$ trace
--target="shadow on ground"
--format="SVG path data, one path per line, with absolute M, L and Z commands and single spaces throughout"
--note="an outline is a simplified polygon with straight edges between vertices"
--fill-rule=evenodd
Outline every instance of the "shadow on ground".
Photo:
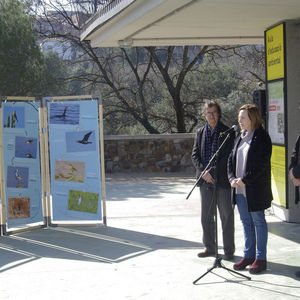
M 199 248 L 201 244 L 190 241 L 133 231 L 109 227 L 58 227 L 54 228 L 39 229 L 14 235 L 1 237 L 0 250 L 0 273 L 23 264 L 30 262 L 40 258 L 51 258 L 77 260 L 105 263 L 116 263 L 157 250 L 162 249 L 190 249 Z
M 214 280 L 208 282 L 202 279 L 201 279 L 195 284 L 199 286 L 212 285 L 216 288 L 216 284 L 219 285 L 226 285 L 228 282 L 233 284 L 232 288 L 236 290 L 242 287 L 248 287 L 254 289 L 253 293 L 255 293 L 255 290 L 264 292 L 268 294 L 269 293 L 275 294 L 278 298 L 276 299 L 291 299 L 288 297 L 292 297 L 292 299 L 299 299 L 297 292 L 300 288 L 299 283 L 291 284 L 286 284 L 280 283 L 280 276 L 288 277 L 293 278 L 299 280 L 294 274 L 296 268 L 282 264 L 272 263 L 268 263 L 268 269 L 264 273 L 253 275 L 249 274 L 247 270 L 238 272 L 251 278 L 251 281 L 230 272 L 236 279 L 228 279 L 227 271 L 220 271 L 220 269 L 215 269 L 211 271 L 215 276 Z M 268 281 L 260 278 L 264 277 L 264 275 L 269 273 L 279 276 L 276 281 L 272 280 Z M 253 299 L 250 295 L 249 299 Z M 241 300 L 243 297 L 241 294 Z M 221 278 L 222 281 L 218 280 Z
M 272 222 L 268 223 L 268 231 L 273 234 L 289 240 L 297 243 L 300 244 L 299 225 L 300 224 L 295 223 L 291 223 L 280 221 L 276 222 Z

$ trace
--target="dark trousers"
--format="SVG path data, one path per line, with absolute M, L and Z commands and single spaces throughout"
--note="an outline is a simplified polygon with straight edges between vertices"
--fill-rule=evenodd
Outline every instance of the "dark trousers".
M 229 189 L 216 188 L 214 193 L 214 189 L 209 189 L 206 185 L 200 186 L 201 206 L 201 221 L 203 232 L 203 243 L 206 249 L 210 252 L 215 253 L 216 245 L 215 228 L 214 209 L 214 205 L 213 196 L 215 197 L 221 221 L 224 253 L 228 254 L 232 254 L 235 252 L 234 235 L 234 213 L 231 202 L 231 190 Z

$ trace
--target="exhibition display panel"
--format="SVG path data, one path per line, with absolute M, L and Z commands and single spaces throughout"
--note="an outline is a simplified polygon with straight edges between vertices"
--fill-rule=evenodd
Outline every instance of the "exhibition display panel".
M 1 114 L 2 130 L 1 134 L 2 144 L 2 167 L 1 165 L 2 180 L 1 197 L 2 201 L 1 224 L 6 224 L 3 228 L 4 233 L 16 230 L 24 229 L 30 227 L 42 225 L 45 223 L 43 215 L 43 203 L 41 173 L 40 128 L 41 122 L 40 116 L 41 102 L 32 98 L 27 98 L 15 97 L 1 102 Z
M 102 198 L 101 175 L 100 150 L 98 113 L 98 101 L 94 99 L 63 100 L 58 98 L 55 102 L 53 99 L 44 99 L 47 105 L 47 116 L 49 144 L 51 210 L 51 223 L 97 222 L 102 221 Z
M 8 97 L 1 101 L 1 119 L 2 124 L 1 141 L 3 146 L 1 150 L 2 161 L 1 172 L 1 228 L 2 234 L 28 229 L 38 226 L 49 226 L 63 224 L 106 224 L 105 198 L 104 157 L 102 117 L 102 105 L 100 96 L 71 96 L 69 97 L 47 97 L 40 101 L 26 97 Z

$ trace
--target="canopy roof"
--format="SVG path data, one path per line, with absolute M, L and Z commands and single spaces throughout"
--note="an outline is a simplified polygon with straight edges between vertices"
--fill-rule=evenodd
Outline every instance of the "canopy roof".
M 114 0 L 100 10 L 89 20 L 85 24 L 81 32 L 81 40 L 90 40 L 93 47 L 159 46 L 172 45 L 223 45 L 246 44 L 264 44 L 264 31 L 269 27 L 283 21 L 300 18 L 300 0 Z

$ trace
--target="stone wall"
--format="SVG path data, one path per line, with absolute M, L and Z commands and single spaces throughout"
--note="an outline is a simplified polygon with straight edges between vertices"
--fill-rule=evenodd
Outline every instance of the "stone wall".
M 105 170 L 107 173 L 122 172 L 177 172 L 194 173 L 194 168 L 191 159 L 191 154 L 194 138 L 194 134 L 168 134 L 166 135 L 152 134 L 150 135 L 137 135 L 133 136 L 129 135 L 109 136 L 104 136 L 105 160 Z

